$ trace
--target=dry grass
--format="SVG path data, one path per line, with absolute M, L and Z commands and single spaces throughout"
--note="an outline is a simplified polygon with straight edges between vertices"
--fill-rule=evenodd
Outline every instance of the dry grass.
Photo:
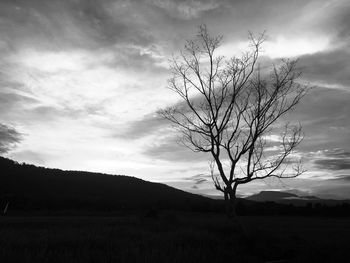
M 350 235 L 350 219 L 313 218 L 291 217 L 241 217 L 250 233 L 249 239 L 243 238 L 238 229 L 231 224 L 228 220 L 218 215 L 208 214 L 183 214 L 165 213 L 156 218 L 148 218 L 143 216 L 103 217 L 4 217 L 0 219 L 0 262 L 42 262 L 77 262 L 217 262 L 264 262 L 280 260 L 282 262 L 342 262 L 342 259 L 350 256 L 348 239 Z

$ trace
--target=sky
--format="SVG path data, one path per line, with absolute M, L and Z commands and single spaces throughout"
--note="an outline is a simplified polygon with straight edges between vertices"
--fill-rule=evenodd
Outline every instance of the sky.
M 209 176 L 208 155 L 193 152 L 177 143 L 178 138 L 167 121 L 160 118 L 156 111 L 179 101 L 177 95 L 167 88 L 167 81 L 171 76 L 169 69 L 169 59 L 183 48 L 186 40 L 195 37 L 199 25 L 206 24 L 212 35 L 223 35 L 220 54 L 230 57 L 245 51 L 248 46 L 248 31 L 258 33 L 266 30 L 267 38 L 263 46 L 263 58 L 272 63 L 282 58 L 299 58 L 298 65 L 303 73 L 300 81 L 313 88 L 286 120 L 292 122 L 301 122 L 305 137 L 297 151 L 307 171 L 298 178 L 280 181 L 275 179 L 253 182 L 238 189 L 240 195 L 248 195 L 264 190 L 279 190 L 336 199 L 350 198 L 350 0 L 239 0 L 235 1 L 223 0 L 120 0 L 0 0 L 0 155 L 22 162 L 43 166 L 71 170 L 81 170 L 135 176 L 149 181 L 160 182 L 194 193 L 210 195 L 218 195 Z

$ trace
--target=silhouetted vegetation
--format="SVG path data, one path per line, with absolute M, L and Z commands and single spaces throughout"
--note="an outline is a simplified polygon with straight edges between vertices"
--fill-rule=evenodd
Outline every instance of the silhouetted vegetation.
M 144 214 L 152 218 L 160 217 L 162 210 L 174 210 L 200 212 L 212 212 L 223 213 L 225 204 L 223 200 L 215 200 L 201 196 L 188 193 L 162 184 L 149 182 L 132 177 L 75 171 L 64 171 L 57 169 L 51 169 L 25 164 L 21 164 L 6 158 L 0 157 L 1 174 L 0 179 L 0 210 L 3 211 L 9 201 L 8 215 L 23 215 L 46 214 L 77 215 L 81 214 L 100 215 L 115 215 L 143 210 Z M 238 215 L 283 215 L 322 216 L 350 216 L 350 203 L 337 201 L 325 203 L 320 199 L 313 203 L 299 200 L 291 200 L 287 203 L 282 204 L 274 202 L 259 202 L 242 199 L 238 199 L 237 210 Z
M 161 184 L 152 183 L 131 177 L 43 168 L 25 164 L 20 164 L 8 159 L 0 157 L 1 174 L 0 179 L 1 211 L 10 202 L 9 212 L 0 218 L 0 262 L 147 262 L 290 262 L 341 262 L 342 259 L 350 256 L 347 248 L 350 231 L 349 217 L 333 217 L 350 215 L 350 205 L 346 203 L 330 206 L 319 203 L 308 203 L 302 206 L 287 205 L 274 202 L 262 202 L 240 199 L 237 204 L 237 211 L 248 233 L 248 238 L 243 236 L 240 227 L 233 221 L 223 216 L 224 200 L 214 200 L 184 192 Z
M 320 203 L 307 203 L 301 206 L 293 205 L 292 203 L 288 204 L 283 204 L 270 201 L 264 202 L 252 202 L 248 203 L 241 200 L 237 204 L 237 214 L 245 216 L 267 215 L 284 216 L 311 216 L 316 217 L 320 216 L 333 217 L 350 216 L 350 203 L 338 201 L 336 205 L 325 205 L 320 199 Z
M 45 211 L 49 212 L 58 211 L 64 211 L 67 213 L 77 213 L 85 211 L 96 212 L 120 212 L 132 210 L 147 209 L 168 209 L 193 210 L 210 209 L 215 201 L 205 197 L 188 193 L 162 184 L 149 182 L 133 177 L 102 174 L 77 171 L 64 171 L 57 169 L 51 169 L 25 164 L 20 164 L 6 158 L 0 157 L 0 165 L 1 169 L 0 182 L 0 201 L 3 202 L 1 208 L 3 209 L 5 202 L 10 201 L 9 212 L 14 211 L 20 212 L 31 211 Z
M 25 262 L 29 263 L 46 262 L 85 263 L 96 262 L 228 262 L 344 262 L 349 257 L 348 242 L 348 237 L 350 233 L 349 219 L 341 219 L 293 217 L 240 217 L 244 221 L 250 235 L 250 240 L 243 239 L 238 229 L 225 217 L 209 213 L 183 213 L 165 214 L 155 219 L 138 215 L 121 217 L 0 217 L 0 262 Z

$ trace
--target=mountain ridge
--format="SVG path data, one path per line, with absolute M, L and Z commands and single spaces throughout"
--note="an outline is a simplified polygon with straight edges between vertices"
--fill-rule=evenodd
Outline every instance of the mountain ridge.
M 190 193 L 159 183 L 150 182 L 134 177 L 122 175 L 114 175 L 81 171 L 70 171 L 41 167 L 29 164 L 19 163 L 8 158 L 0 157 L 0 166 L 1 170 L 0 181 L 0 202 L 10 202 L 10 209 L 23 210 L 95 210 L 100 211 L 138 209 L 156 208 L 179 209 L 190 209 L 194 207 L 210 207 L 215 200 L 210 199 L 206 197 Z
M 334 205 L 345 203 L 350 203 L 350 200 L 322 199 L 316 196 L 305 195 L 298 195 L 294 193 L 287 192 L 281 191 L 260 191 L 259 193 L 251 195 L 252 196 L 245 197 L 245 199 L 257 202 L 274 202 L 282 204 L 292 204 L 298 206 L 303 206 L 309 204 L 317 204 Z
M 107 215 L 127 211 L 174 210 L 204 212 L 218 212 L 222 213 L 225 209 L 224 200 L 220 198 L 215 199 L 210 196 L 197 195 L 159 183 L 150 182 L 134 177 L 122 175 L 115 175 L 77 171 L 66 171 L 58 169 L 46 168 L 23 163 L 22 164 L 0 156 L 0 213 L 7 209 L 9 213 L 25 214 L 32 215 L 38 212 L 42 214 L 103 214 Z M 237 207 L 237 213 L 242 215 L 283 213 L 288 214 L 303 214 L 318 213 L 328 214 L 336 212 L 339 216 L 347 213 L 350 200 L 324 200 L 311 196 L 305 196 L 301 197 L 293 193 L 262 191 L 261 193 L 245 198 L 238 198 Z M 305 212 L 305 208 L 310 205 L 316 208 L 313 212 Z M 333 208 L 324 207 L 320 210 L 320 206 L 326 205 Z M 273 195 L 272 199 L 267 197 Z M 343 202 L 346 206 L 342 207 Z

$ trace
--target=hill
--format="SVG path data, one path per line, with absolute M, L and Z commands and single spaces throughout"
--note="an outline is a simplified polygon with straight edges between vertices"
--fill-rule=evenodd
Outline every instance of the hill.
M 295 206 L 304 206 L 308 204 L 321 204 L 329 206 L 333 206 L 338 205 L 345 203 L 350 204 L 350 200 L 341 200 L 325 199 L 321 199 L 315 196 L 302 196 L 295 194 L 287 192 L 275 191 L 261 191 L 260 193 L 252 195 L 245 199 L 258 202 L 273 202 L 281 204 L 291 204 Z
M 283 192 L 277 191 L 262 191 L 257 194 L 252 195 L 246 198 L 246 199 L 256 201 L 262 202 L 267 201 L 278 201 L 282 199 L 293 197 L 297 197 L 297 195 L 290 193 Z
M 193 194 L 162 184 L 145 181 L 134 177 L 77 171 L 68 171 L 39 167 L 23 163 L 21 164 L 9 159 L 0 157 L 0 214 L 8 206 L 8 214 L 60 214 L 64 215 L 85 214 L 97 215 L 102 214 L 111 214 L 130 211 L 144 211 L 153 212 L 161 209 L 203 212 L 225 212 L 223 200 L 216 200 L 203 196 Z M 237 210 L 238 215 L 350 215 L 350 202 L 337 200 L 324 200 L 313 197 L 301 197 L 290 193 L 271 191 L 265 191 L 244 199 L 238 197 Z
M 161 208 L 186 210 L 191 209 L 209 209 L 214 201 L 208 198 L 182 191 L 163 184 L 148 182 L 134 177 L 77 171 L 65 171 L 57 169 L 52 169 L 26 164 L 20 164 L 12 160 L 6 158 L 0 157 L 0 167 L 1 171 L 0 180 L 0 209 L 3 210 L 7 202 L 10 202 L 9 211 L 13 210 L 20 211 L 57 211 L 61 210 L 68 211 L 124 211 L 122 210 Z

